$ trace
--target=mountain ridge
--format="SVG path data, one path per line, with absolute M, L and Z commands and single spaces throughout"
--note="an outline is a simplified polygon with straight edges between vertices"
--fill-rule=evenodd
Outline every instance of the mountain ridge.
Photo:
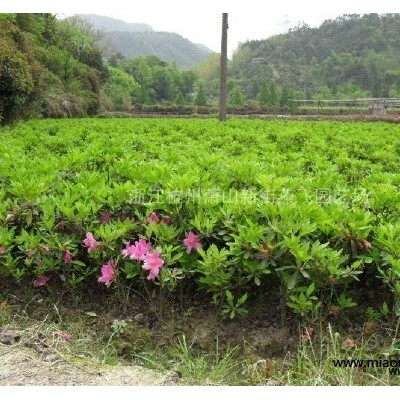
M 104 41 L 111 44 L 112 48 L 127 58 L 131 58 L 139 56 L 154 55 L 169 63 L 175 62 L 178 67 L 182 69 L 188 69 L 205 60 L 213 51 L 209 49 L 203 44 L 193 43 L 188 39 L 177 33 L 169 32 L 155 31 L 150 25 L 144 24 L 129 23 L 109 17 L 99 16 L 95 14 L 81 14 L 80 18 L 89 22 L 94 28 L 103 32 Z
M 125 32 L 154 32 L 154 29 L 149 25 L 145 23 L 129 23 L 122 20 L 106 16 L 103 16 L 95 14 L 79 14 L 79 17 L 91 23 L 95 27 L 106 32 L 118 31 Z

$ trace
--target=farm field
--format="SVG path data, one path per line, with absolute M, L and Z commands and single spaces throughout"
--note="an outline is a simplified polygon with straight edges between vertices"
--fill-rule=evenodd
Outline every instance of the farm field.
M 158 282 L 172 287 L 184 279 L 194 279 L 199 287 L 221 298 L 228 289 L 242 295 L 275 278 L 288 294 L 298 293 L 299 288 L 314 285 L 315 295 L 326 287 L 341 289 L 361 278 L 366 269 L 373 268 L 397 300 L 400 290 L 397 274 L 399 247 L 399 177 L 400 130 L 397 124 L 371 123 L 229 121 L 226 125 L 211 121 L 138 119 L 134 120 L 111 120 L 31 121 L 1 132 L 1 236 L 3 275 L 9 274 L 18 279 L 48 275 L 53 285 L 65 271 L 65 252 L 71 257 L 65 283 L 73 287 L 95 278 L 101 271 L 97 268 L 111 259 L 117 264 L 115 281 L 140 278 L 144 272 L 120 252 L 127 241 L 135 242 L 141 238 L 153 243 L 165 260 Z M 190 231 L 199 237 L 200 249 L 195 248 L 188 254 L 183 243 Z M 98 251 L 88 251 L 83 242 L 89 231 L 99 243 Z M 292 309 L 305 315 L 313 309 L 305 304 Z
M 172 301 L 180 302 L 181 306 L 190 305 L 193 298 L 201 299 L 202 306 L 214 309 L 218 318 L 225 320 L 240 319 L 278 293 L 281 314 L 311 326 L 328 317 L 341 318 L 356 315 L 364 322 L 365 315 L 388 320 L 400 315 L 400 203 L 399 184 L 400 128 L 398 124 L 378 122 L 290 121 L 230 120 L 224 124 L 214 120 L 166 119 L 73 119 L 22 122 L 0 130 L 0 274 L 4 293 L 16 287 L 25 288 L 31 293 L 50 293 L 68 301 L 91 293 L 127 307 L 131 295 L 138 294 L 160 311 Z

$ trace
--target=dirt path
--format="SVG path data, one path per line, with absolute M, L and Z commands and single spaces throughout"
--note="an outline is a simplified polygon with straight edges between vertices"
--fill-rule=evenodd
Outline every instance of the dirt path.
M 0 344 L 0 386 L 26 386 L 31 385 L 40 386 L 44 385 L 53 386 L 150 386 L 178 385 L 179 377 L 173 372 L 164 374 L 137 366 L 107 366 L 85 361 L 85 363 L 71 362 L 56 353 L 47 351 L 42 353 L 33 348 L 28 348 L 24 342 L 10 345 Z

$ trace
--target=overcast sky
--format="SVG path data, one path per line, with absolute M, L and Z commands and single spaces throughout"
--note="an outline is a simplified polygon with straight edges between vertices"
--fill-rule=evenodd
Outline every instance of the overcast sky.
M 319 25 L 326 19 L 333 19 L 340 15 L 354 13 L 360 14 L 369 13 L 393 13 L 400 12 L 400 1 L 388 0 L 371 1 L 351 0 L 314 1 L 308 0 L 266 0 L 262 1 L 248 0 L 224 0 L 220 1 L 212 0 L 187 1 L 181 0 L 100 0 L 96 1 L 80 0 L 0 0 L 0 12 L 48 12 L 67 15 L 82 13 L 93 13 L 121 19 L 127 22 L 138 22 L 150 24 L 156 31 L 163 31 L 176 32 L 194 42 L 204 44 L 216 52 L 220 50 L 220 36 L 221 12 L 229 12 L 229 30 L 228 43 L 230 55 L 240 42 L 244 42 L 250 39 L 263 39 L 284 32 L 302 22 L 314 27 Z

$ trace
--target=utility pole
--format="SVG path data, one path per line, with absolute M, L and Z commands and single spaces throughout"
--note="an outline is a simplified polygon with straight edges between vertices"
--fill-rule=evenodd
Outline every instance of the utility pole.
M 221 48 L 220 73 L 220 93 L 219 116 L 219 121 L 225 121 L 227 117 L 227 47 L 228 25 L 228 13 L 222 13 L 222 25 Z

